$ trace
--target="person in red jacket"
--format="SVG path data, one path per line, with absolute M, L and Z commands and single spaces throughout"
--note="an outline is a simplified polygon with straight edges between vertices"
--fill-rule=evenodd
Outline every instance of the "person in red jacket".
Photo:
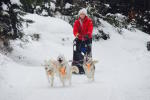
M 79 13 L 79 18 L 75 21 L 73 29 L 74 36 L 76 37 L 77 45 L 77 46 L 83 43 L 83 41 L 85 45 L 88 45 L 87 55 L 91 56 L 91 52 L 92 40 L 93 24 L 91 19 L 87 16 L 87 10 L 84 8 L 80 10 Z
M 86 37 L 87 35 L 89 39 L 92 39 L 93 25 L 92 20 L 89 18 L 88 18 L 86 9 L 81 9 L 79 12 L 79 18 L 75 21 L 73 29 L 74 36 L 78 38 L 80 40 L 84 40 L 82 41 L 87 40 Z
M 79 14 L 79 18 L 76 20 L 75 21 L 73 29 L 73 33 L 75 37 L 74 43 L 75 41 L 76 49 L 74 53 L 73 60 L 73 61 L 79 62 L 79 61 L 83 60 L 83 57 L 84 55 L 88 55 L 88 56 L 92 57 L 92 39 L 93 25 L 92 21 L 87 15 L 87 10 L 84 8 L 80 10 L 78 16 Z M 81 73 L 85 73 L 83 71 L 83 68 L 79 68 L 79 72 Z M 74 64 L 74 62 L 73 63 L 73 65 L 75 65 L 77 64 Z M 83 56 L 80 55 L 81 53 Z

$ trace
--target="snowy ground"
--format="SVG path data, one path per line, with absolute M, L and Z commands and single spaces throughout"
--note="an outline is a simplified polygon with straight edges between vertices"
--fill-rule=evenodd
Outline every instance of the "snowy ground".
M 14 47 L 14 51 L 10 55 L 6 56 L 0 54 L 0 100 L 49 100 L 84 100 L 82 99 L 89 100 L 150 100 L 150 53 L 146 49 L 146 41 L 148 41 L 150 37 L 142 32 L 137 30 L 133 32 L 123 29 L 123 35 L 118 34 L 113 27 L 106 22 L 102 20 L 101 21 L 103 25 L 103 29 L 105 32 L 110 34 L 110 39 L 106 41 L 93 42 L 93 58 L 97 59 L 100 61 L 96 66 L 95 82 L 89 82 L 85 75 L 73 75 L 72 82 L 72 86 L 63 87 L 58 78 L 55 80 L 55 84 L 52 89 L 49 84 L 46 77 L 44 68 L 41 65 L 45 59 L 55 58 L 60 54 L 64 54 L 67 60 L 72 59 L 72 43 L 73 39 L 72 28 L 69 24 L 59 19 L 48 17 L 43 17 L 35 15 L 28 15 L 25 17 L 35 21 L 36 22 L 28 26 L 30 27 L 24 29 L 24 32 L 29 35 L 35 33 L 39 33 L 41 37 L 39 41 L 33 41 L 31 40 L 27 43 L 21 42 L 18 40 L 11 43 Z M 62 41 L 63 37 L 66 41 Z

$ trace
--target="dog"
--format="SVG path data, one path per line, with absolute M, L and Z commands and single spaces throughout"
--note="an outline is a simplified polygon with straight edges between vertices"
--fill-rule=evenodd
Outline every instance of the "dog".
M 85 72 L 85 74 L 87 77 L 89 79 L 93 81 L 94 81 L 95 69 L 95 64 L 99 62 L 97 60 L 93 60 L 92 57 L 90 57 L 86 55 L 85 54 L 83 64 L 83 68 Z
M 50 60 L 46 61 L 45 59 L 45 64 L 44 65 L 46 73 L 47 79 L 48 77 L 48 81 L 50 84 L 52 88 L 53 86 L 54 80 L 54 76 L 58 73 L 57 70 L 58 70 L 57 66 L 57 62 L 54 60 Z
M 65 81 L 68 80 L 69 81 L 69 85 L 71 85 L 72 74 L 73 72 L 78 73 L 79 73 L 79 71 L 78 67 L 74 66 L 70 66 L 68 61 L 66 61 L 65 57 L 63 55 L 59 55 L 57 58 L 57 63 L 58 61 L 57 65 L 58 63 L 57 68 L 58 66 L 59 77 L 64 87 L 65 85 Z
M 44 64 L 46 72 L 48 79 L 48 80 L 50 83 L 51 87 L 53 87 L 54 82 L 54 78 L 55 76 L 59 76 L 60 80 L 61 81 L 63 86 L 65 86 L 66 79 L 67 80 L 69 81 L 69 85 L 71 85 L 72 74 L 73 72 L 78 73 L 79 73 L 79 71 L 78 67 L 74 66 L 70 66 L 68 62 L 63 55 L 59 55 L 57 58 L 57 60 L 53 60 L 45 61 L 45 66 Z

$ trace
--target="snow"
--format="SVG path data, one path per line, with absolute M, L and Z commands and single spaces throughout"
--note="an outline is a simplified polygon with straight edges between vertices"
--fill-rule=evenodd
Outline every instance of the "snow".
M 110 5 L 108 4 L 103 4 L 108 8 L 110 8 Z
M 55 3 L 51 2 L 50 3 L 50 7 L 54 12 L 56 8 Z
M 41 9 L 41 7 L 40 6 L 36 6 L 36 9 Z
M 108 13 L 107 15 L 115 17 L 115 19 L 119 21 L 119 22 L 123 22 L 126 18 L 125 16 L 119 13 L 114 14 Z
M 84 99 L 89 100 L 93 99 L 94 100 L 150 100 L 150 64 L 150 52 L 147 51 L 146 46 L 146 42 L 150 40 L 150 36 L 136 29 L 132 32 L 128 30 L 124 29 L 122 35 L 118 34 L 113 26 L 109 24 L 105 21 L 101 19 L 102 27 L 103 31 L 110 34 L 110 39 L 106 41 L 93 42 L 93 58 L 99 60 L 99 64 L 96 64 L 96 68 L 95 81 L 91 82 L 87 80 L 86 76 L 82 75 L 73 75 L 72 80 L 72 86 L 63 87 L 58 77 L 54 82 L 55 83 L 53 88 L 51 88 L 47 80 L 44 68 L 40 66 L 44 61 L 44 60 L 52 58 L 56 59 L 59 54 L 64 54 L 67 60 L 72 59 L 72 42 L 74 38 L 72 31 L 72 26 L 66 22 L 60 19 L 51 17 L 45 17 L 39 16 L 35 14 L 27 14 L 25 18 L 34 20 L 35 23 L 31 24 L 27 27 L 24 24 L 24 29 L 23 29 L 27 36 L 23 39 L 28 39 L 28 43 L 17 40 L 14 43 L 12 40 L 11 44 L 14 48 L 13 53 L 6 56 L 0 53 L 0 100 L 42 100 L 40 99 L 47 100 L 51 99 L 54 100 L 82 100 Z M 40 41 L 34 41 L 28 36 L 35 33 L 40 34 Z M 66 41 L 62 41 L 63 37 Z
M 13 4 L 21 5 L 20 0 L 11 0 L 9 1 Z
M 69 9 L 72 5 L 70 3 L 66 3 L 65 8 L 65 9 Z
M 49 4 L 47 3 L 45 3 L 45 7 L 48 8 L 49 8 Z
M 8 8 L 6 4 L 2 3 L 2 6 L 3 10 L 8 10 Z
M 45 10 L 43 10 L 41 14 L 42 15 L 48 15 L 48 12 Z
M 146 19 L 143 20 L 146 22 L 148 22 L 148 20 Z

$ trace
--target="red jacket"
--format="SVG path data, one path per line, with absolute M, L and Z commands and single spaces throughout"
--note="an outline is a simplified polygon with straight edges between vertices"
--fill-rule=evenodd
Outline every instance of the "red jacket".
M 73 31 L 75 38 L 78 33 L 78 39 L 82 40 L 86 40 L 85 37 L 87 34 L 89 38 L 92 38 L 93 26 L 92 20 L 86 16 L 83 21 L 81 26 L 81 23 L 80 18 L 75 21 Z

